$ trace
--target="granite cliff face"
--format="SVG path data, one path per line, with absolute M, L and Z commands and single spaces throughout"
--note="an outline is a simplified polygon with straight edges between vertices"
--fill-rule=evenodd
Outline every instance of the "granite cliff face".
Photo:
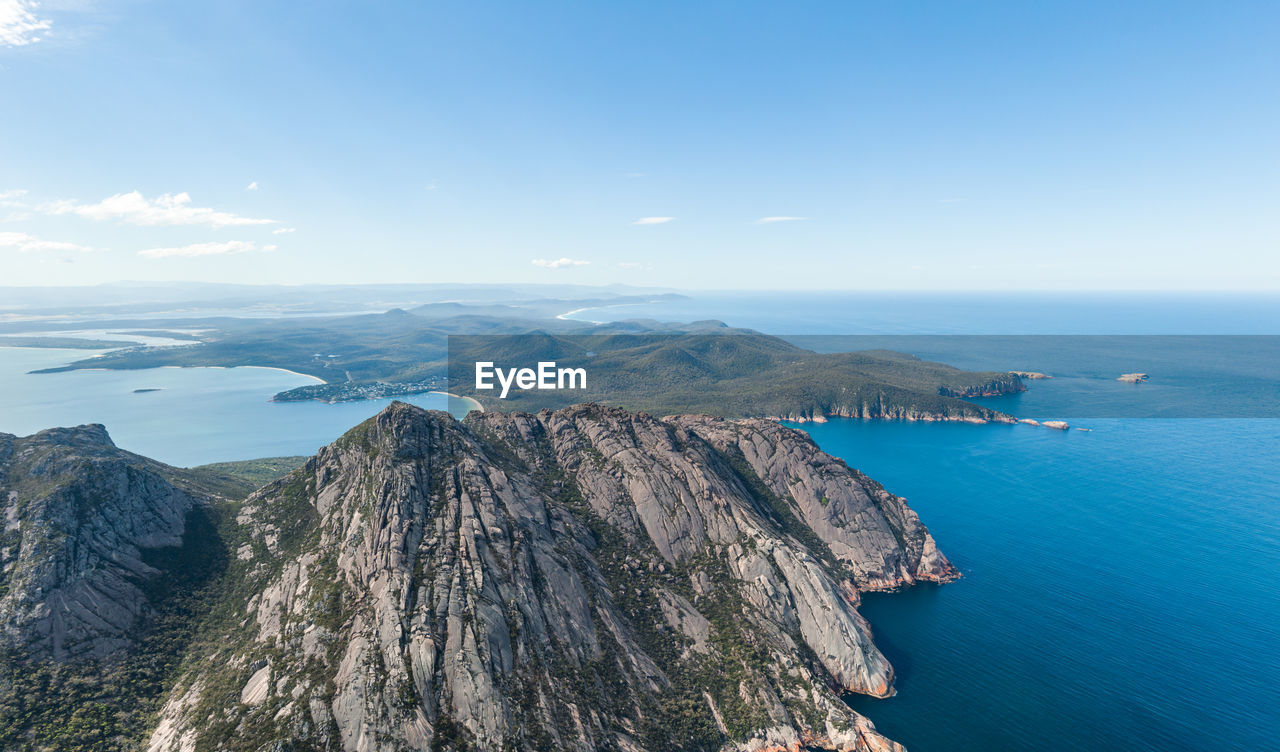
M 233 552 L 226 600 L 168 697 L 148 750 L 444 750 L 463 749 L 668 750 L 901 750 L 840 701 L 840 692 L 891 695 L 894 674 L 856 609 L 860 593 L 958 576 L 912 510 L 877 484 L 818 450 L 805 435 L 764 420 L 728 421 L 692 416 L 663 419 L 590 405 L 532 414 L 473 413 L 465 422 L 397 403 L 323 450 L 292 475 L 258 491 L 235 509 L 226 539 Z
M 116 448 L 101 424 L 47 430 L 25 438 L 0 433 L 0 503 L 3 507 L 3 531 L 0 535 L 0 644 L 28 660 L 106 659 L 133 644 L 131 633 L 151 609 L 145 587 L 164 573 L 144 561 L 145 550 L 180 546 L 188 513 L 198 501 L 163 477 L 161 465 Z
M 939 395 L 961 398 L 1000 396 L 1027 391 L 1022 379 L 1025 377 L 1031 379 L 1044 378 L 1044 374 L 1011 371 L 997 375 L 985 383 L 973 384 L 962 387 L 943 386 L 939 388 Z

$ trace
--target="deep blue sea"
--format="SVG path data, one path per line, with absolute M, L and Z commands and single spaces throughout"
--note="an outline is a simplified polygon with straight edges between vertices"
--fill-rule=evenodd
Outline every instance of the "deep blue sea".
M 860 340 L 863 347 L 892 347 L 971 369 L 1050 371 L 1054 379 L 1030 382 L 1028 393 L 982 401 L 1020 417 L 1066 419 L 1089 432 L 1016 425 L 921 424 L 840 420 L 801 425 L 821 446 L 907 498 L 965 577 L 955 583 L 866 596 L 861 609 L 898 672 L 897 695 L 889 699 L 849 698 L 852 705 L 913 752 L 1172 750 L 1256 751 L 1280 749 L 1280 418 L 1150 418 L 1131 415 L 1280 415 L 1280 353 L 1274 340 L 1210 335 L 1280 335 L 1280 295 L 994 295 L 713 293 L 682 301 L 582 311 L 573 318 L 601 321 L 643 317 L 665 320 L 716 319 L 818 344 L 816 335 L 884 335 Z M 1151 372 L 1149 384 L 1121 384 L 1115 375 L 1131 371 Z M 1163 335 L 1137 339 L 997 335 Z
M 873 626 L 876 640 L 898 671 L 898 695 L 886 700 L 856 697 L 851 704 L 912 752 L 1020 750 L 1268 750 L 1280 742 L 1280 420 L 1110 419 L 1089 421 L 1091 433 L 1005 425 L 908 424 L 841 420 L 803 426 L 822 447 L 906 497 L 965 576 L 955 583 L 867 596 L 861 610 Z

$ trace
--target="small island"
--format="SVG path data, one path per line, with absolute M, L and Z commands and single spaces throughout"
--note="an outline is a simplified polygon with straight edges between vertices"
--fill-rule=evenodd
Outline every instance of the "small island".
M 133 393 L 147 393 L 161 391 L 163 388 L 140 388 L 133 390 Z
M 1144 373 L 1127 373 L 1118 377 L 1118 381 L 1135 384 L 1147 381 L 1149 378 L 1148 374 Z

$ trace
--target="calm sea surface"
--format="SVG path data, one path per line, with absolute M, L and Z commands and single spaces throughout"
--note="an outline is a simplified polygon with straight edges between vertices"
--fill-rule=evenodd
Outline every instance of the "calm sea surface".
M 884 700 L 855 696 L 852 705 L 913 752 L 1136 750 L 1280 750 L 1280 419 L 1134 418 L 1121 415 L 1277 415 L 1279 358 L 1275 340 L 1158 338 L 1135 341 L 1022 337 L 934 338 L 901 335 L 1280 335 L 1280 295 L 953 295 L 716 293 L 678 302 L 582 311 L 573 318 L 601 321 L 645 317 L 667 320 L 718 319 L 780 335 L 893 334 L 865 347 L 893 347 L 969 368 L 1050 371 L 1054 380 L 1030 382 L 1030 392 L 983 402 L 1019 416 L 1068 419 L 1090 432 L 1001 425 L 916 424 L 838 420 L 801 426 L 823 447 L 906 497 L 965 576 L 956 583 L 867 596 L 861 609 L 898 673 L 897 696 Z M 1118 372 L 1151 371 L 1152 383 L 1135 386 L 1115 383 Z
M 1277 750 L 1280 722 L 1280 420 L 1134 419 L 1089 421 L 1092 432 L 1064 432 L 1027 426 L 882 423 L 839 420 L 803 426 L 821 446 L 907 498 L 965 577 L 950 584 L 866 597 L 861 610 L 873 626 L 876 640 L 899 672 L 897 696 L 889 699 L 853 698 L 852 705 L 913 752 L 1017 750 Z
M 93 351 L 0 347 L 0 431 L 23 436 L 49 427 L 96 423 L 105 424 L 115 443 L 122 448 L 177 466 L 272 456 L 309 455 L 390 403 L 390 399 L 328 404 L 314 401 L 278 403 L 268 401 L 278 391 L 317 382 L 310 377 L 267 368 L 164 368 L 129 371 L 89 370 L 50 374 L 29 374 L 32 370 L 57 366 L 91 355 Z M 448 400 L 441 394 L 421 394 L 401 399 L 430 409 L 446 409 Z M 136 392 L 139 388 L 159 391 Z

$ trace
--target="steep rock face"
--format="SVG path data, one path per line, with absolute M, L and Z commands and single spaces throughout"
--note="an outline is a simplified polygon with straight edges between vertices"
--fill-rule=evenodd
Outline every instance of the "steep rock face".
M 693 431 L 723 452 L 742 458 L 770 492 L 785 500 L 797 515 L 850 571 L 858 590 L 891 590 L 923 581 L 944 582 L 956 578 L 959 574 L 938 549 L 935 540 L 903 499 L 887 492 L 880 484 L 819 449 L 805 434 L 765 420 L 726 421 L 702 416 L 682 416 L 671 419 Z
M 186 515 L 196 501 L 159 474 L 155 463 L 116 448 L 101 425 L 47 430 L 25 438 L 0 433 L 0 503 L 3 507 L 3 532 L 0 536 L 0 639 L 24 658 L 62 660 L 106 657 L 131 644 L 130 632 L 149 609 L 143 585 L 161 573 L 143 561 L 143 550 L 181 544 Z
M 809 409 L 788 411 L 772 417 L 778 420 L 797 422 L 824 422 L 832 418 L 842 418 L 872 420 L 887 420 L 911 422 L 959 422 L 976 424 L 995 423 L 1013 423 L 1017 420 L 1006 414 L 980 407 L 968 407 L 955 410 L 930 410 L 898 405 L 887 405 L 877 401 L 848 404 L 817 405 Z
M 1019 372 L 1012 371 L 997 375 L 985 383 L 968 385 L 963 387 L 943 386 L 939 388 L 939 395 L 961 398 L 1000 396 L 1026 391 L 1026 387 L 1022 380 L 1024 376 L 1031 379 L 1044 378 L 1044 374 L 1032 374 L 1028 372 Z
M 841 691 L 891 695 L 894 675 L 855 608 L 859 589 L 896 587 L 956 575 L 904 502 L 820 451 L 803 434 L 762 421 L 728 422 L 696 417 L 666 419 L 588 405 L 534 415 L 473 413 L 463 425 L 446 415 L 397 403 L 328 447 L 291 476 L 252 495 L 237 512 L 242 536 L 232 590 L 248 597 L 248 608 L 228 614 L 210 647 L 172 691 L 149 750 L 297 748 L 370 752 L 412 749 L 735 750 L 901 750 L 838 699 Z

